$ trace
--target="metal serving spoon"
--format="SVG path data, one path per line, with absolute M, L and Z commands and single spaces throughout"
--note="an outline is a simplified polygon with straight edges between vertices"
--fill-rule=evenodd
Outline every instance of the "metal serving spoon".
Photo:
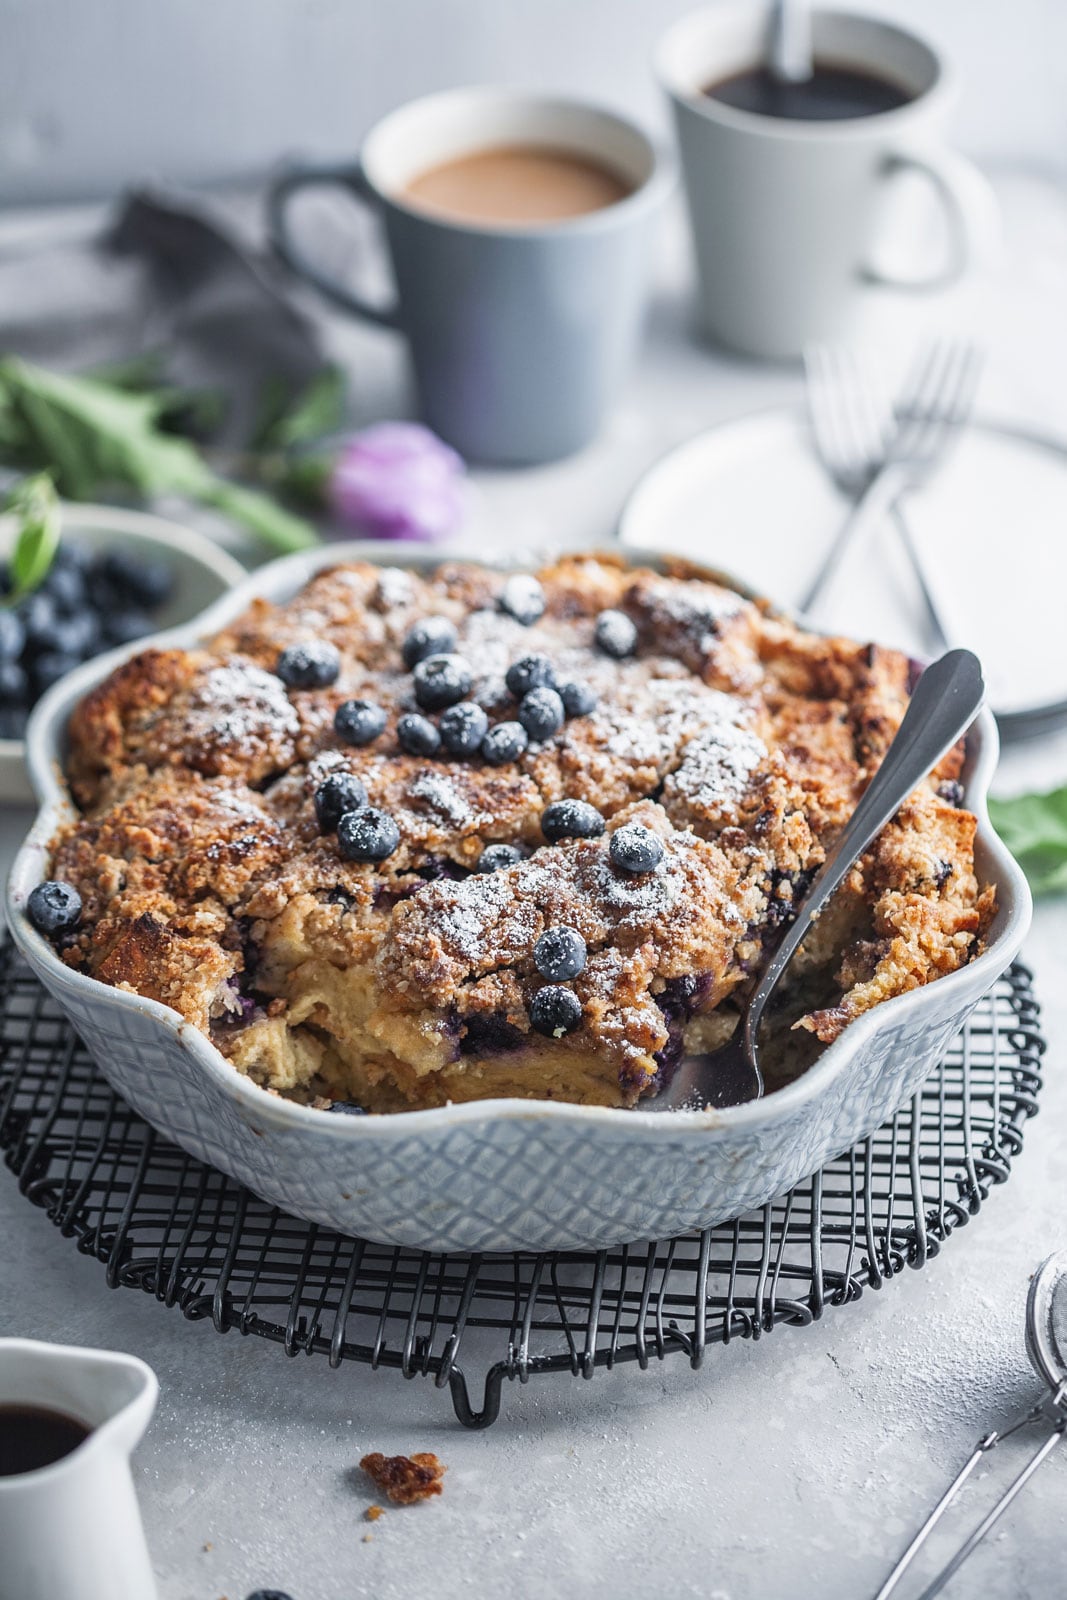
M 801 900 L 794 919 L 765 966 L 744 1007 L 733 1037 L 713 1053 L 683 1057 L 667 1087 L 641 1103 L 642 1110 L 661 1111 L 737 1105 L 762 1096 L 764 1085 L 758 1061 L 758 1033 L 763 1012 L 789 962 L 828 900 L 858 859 L 920 783 L 969 726 L 981 706 L 985 689 L 978 660 L 969 650 L 950 650 L 922 673 L 895 738 L 855 810 Z
M 918 1599 L 934 1600 L 1051 1452 L 1061 1442 L 1067 1429 L 1067 1251 L 1060 1251 L 1045 1259 L 1031 1281 L 1026 1314 L 1026 1348 L 1031 1364 L 1049 1391 L 1026 1413 L 1004 1429 L 984 1436 L 896 1565 L 874 1600 L 887 1600 L 922 1546 L 973 1470 L 997 1444 L 1029 1425 L 1042 1424 L 1048 1429 L 1045 1438 L 990 1511 Z

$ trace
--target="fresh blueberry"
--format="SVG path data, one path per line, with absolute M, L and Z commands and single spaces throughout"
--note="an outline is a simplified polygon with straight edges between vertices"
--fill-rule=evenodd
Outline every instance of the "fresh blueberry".
M 555 690 L 548 688 L 536 688 L 526 694 L 520 702 L 517 715 L 531 740 L 543 742 L 559 732 L 565 720 L 564 706 L 560 696 Z
M 83 611 L 77 615 L 57 618 L 53 628 L 55 646 L 60 652 L 84 659 L 93 654 L 100 648 L 100 621 L 91 611 Z
M 27 695 L 28 681 L 25 670 L 14 660 L 0 660 L 0 701 L 10 705 L 20 705 L 24 703 Z
M 381 862 L 396 850 L 400 842 L 400 833 L 396 820 L 389 814 L 375 807 L 365 806 L 346 813 L 339 821 L 337 831 L 340 853 L 345 860 Z
M 577 681 L 571 681 L 560 686 L 559 693 L 567 717 L 585 716 L 591 714 L 596 707 L 598 699 L 596 692 L 587 684 Z
M 100 563 L 100 571 L 112 584 L 119 593 L 124 595 L 138 606 L 153 609 L 160 607 L 169 599 L 174 587 L 173 573 L 167 563 L 158 559 L 140 557 L 121 549 L 107 551 Z
M 609 609 L 600 613 L 596 620 L 594 637 L 597 648 L 610 657 L 620 660 L 635 653 L 638 638 L 636 626 L 626 614 L 618 610 Z
M 25 629 L 22 619 L 12 610 L 0 610 L 0 660 L 15 661 L 20 657 L 25 644 Z
M 661 839 L 644 825 L 635 822 L 626 824 L 616 830 L 612 835 L 609 846 L 609 856 L 614 866 L 629 874 L 642 874 L 654 870 L 664 857 L 664 846 Z
M 589 803 L 575 799 L 565 799 L 551 803 L 542 813 L 541 824 L 543 834 L 550 842 L 554 843 L 566 838 L 596 838 L 603 834 L 605 827 L 605 820 L 602 814 Z
M 387 715 L 383 707 L 363 699 L 351 699 L 341 703 L 335 712 L 334 721 L 335 732 L 342 741 L 353 746 L 364 746 L 374 741 L 386 727 Z
M 57 564 L 51 569 L 40 587 L 51 597 L 58 611 L 65 616 L 73 616 L 86 605 L 86 588 L 83 573 L 76 566 Z
M 471 701 L 462 701 L 447 708 L 440 717 L 439 726 L 441 739 L 446 749 L 452 754 L 459 756 L 468 756 L 477 753 L 488 730 L 488 716 L 482 707 Z
M 586 943 L 580 933 L 566 925 L 548 929 L 539 937 L 534 948 L 534 959 L 539 973 L 554 983 L 562 983 L 579 975 L 585 967 L 587 955 Z
M 457 629 L 449 619 L 441 616 L 430 616 L 415 623 L 408 632 L 403 642 L 402 651 L 403 661 L 410 671 L 417 663 L 429 656 L 448 653 L 453 650 L 457 641 Z
M 144 637 L 152 631 L 153 625 L 151 620 L 145 612 L 132 609 L 122 609 L 106 615 L 103 620 L 104 634 L 109 645 L 114 646 L 132 643 Z
M 71 885 L 61 881 L 52 880 L 40 883 L 31 891 L 27 901 L 27 914 L 33 927 L 46 936 L 52 936 L 70 930 L 78 924 L 82 913 L 82 903 L 80 895 Z
M 367 1109 L 356 1103 L 336 1100 L 326 1109 L 331 1113 L 352 1116 L 363 1116 L 368 1114 Z
M 292 1600 L 292 1598 L 288 1593 L 274 1589 L 259 1589 L 248 1595 L 245 1600 Z
M 85 586 L 89 602 L 98 613 L 104 616 L 125 609 L 130 603 L 130 598 L 126 591 L 116 586 L 104 571 L 100 562 L 94 562 L 85 577 Z
M 535 1030 L 544 1035 L 558 1038 L 574 1030 L 580 1023 L 582 1016 L 582 1005 L 577 995 L 571 990 L 558 985 L 550 984 L 540 989 L 534 996 L 530 1006 L 530 1020 Z
M 312 640 L 286 647 L 279 655 L 275 670 L 278 677 L 290 688 L 306 689 L 326 687 L 335 682 L 340 672 L 340 657 L 335 645 L 325 640 Z
M 61 542 L 56 550 L 51 571 L 68 568 L 78 571 L 84 578 L 92 567 L 94 558 L 89 550 L 80 545 Z
M 472 672 L 469 664 L 461 655 L 444 653 L 428 656 L 417 663 L 413 672 L 415 700 L 424 710 L 439 710 L 466 698 L 472 686 Z
M 534 653 L 524 657 L 510 665 L 505 676 L 507 688 L 514 697 L 520 700 L 533 689 L 543 687 L 554 688 L 556 680 L 551 661 L 546 655 Z
M 437 753 L 441 744 L 441 738 L 437 729 L 431 721 L 422 715 L 411 713 L 400 717 L 397 724 L 397 737 L 402 749 L 409 754 L 417 756 L 431 756 Z
M 496 843 L 485 846 L 478 859 L 475 870 L 480 874 L 492 873 L 509 867 L 523 859 L 523 853 L 518 847 L 505 843 Z
M 956 780 L 947 780 L 939 785 L 937 791 L 938 796 L 952 806 L 958 809 L 964 805 L 964 790 L 962 784 Z
M 26 646 L 32 650 L 51 650 L 56 648 L 54 633 L 57 616 L 55 605 L 50 596 L 38 590 L 21 603 L 21 619 L 25 633 Z
M 500 598 L 500 608 L 524 626 L 531 626 L 539 620 L 545 609 L 545 598 L 543 589 L 539 581 L 531 575 L 516 574 L 505 582 Z
M 489 730 L 482 741 L 481 754 L 490 765 L 499 766 L 516 760 L 526 751 L 528 744 L 528 735 L 520 722 L 506 721 L 497 724 Z
M 351 773 L 341 771 L 329 774 L 314 792 L 314 807 L 320 831 L 325 834 L 333 832 L 337 827 L 341 817 L 347 812 L 366 806 L 368 797 L 363 783 Z
M 61 678 L 81 664 L 81 657 L 57 651 L 47 651 L 38 655 L 33 665 L 33 681 L 38 695 L 42 694 Z

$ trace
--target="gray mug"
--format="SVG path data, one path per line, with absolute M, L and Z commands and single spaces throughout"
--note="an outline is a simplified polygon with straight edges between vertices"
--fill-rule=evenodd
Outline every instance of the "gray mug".
M 271 241 L 288 266 L 343 309 L 404 332 L 409 342 L 424 419 L 467 458 L 485 463 L 532 464 L 572 454 L 594 438 L 624 376 L 640 331 L 656 215 L 673 177 L 667 164 L 641 129 L 618 115 L 584 104 L 504 89 L 472 88 L 429 96 L 391 113 L 371 130 L 355 163 L 296 168 L 282 175 L 268 196 Z M 496 226 L 457 220 L 418 209 L 402 194 L 407 183 L 430 167 L 481 149 L 533 145 L 584 155 L 617 172 L 632 188 L 624 198 L 599 210 L 547 223 Z M 395 304 L 377 306 L 315 265 L 293 236 L 286 213 L 292 195 L 308 185 L 342 185 L 375 208 L 383 219 L 396 286 Z

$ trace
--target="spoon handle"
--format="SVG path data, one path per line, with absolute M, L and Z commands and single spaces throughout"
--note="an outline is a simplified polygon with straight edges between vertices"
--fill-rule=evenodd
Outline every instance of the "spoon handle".
M 813 74 L 810 0 L 778 0 L 773 17 L 769 56 L 770 69 L 773 76 L 780 81 L 795 83 L 807 82 Z
M 855 863 L 936 764 L 967 729 L 983 703 L 984 687 L 980 664 L 972 652 L 956 649 L 945 654 L 922 673 L 894 740 L 851 817 L 812 882 L 791 925 L 753 993 L 745 1018 L 746 1043 L 755 1042 L 761 1014 L 784 969 L 821 910 Z

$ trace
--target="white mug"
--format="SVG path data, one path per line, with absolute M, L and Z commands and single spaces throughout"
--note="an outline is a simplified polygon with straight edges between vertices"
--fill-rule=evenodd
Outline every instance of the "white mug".
M 910 291 L 944 288 L 990 249 L 997 234 L 996 203 L 982 174 L 941 143 L 941 130 L 954 93 L 945 62 L 934 48 L 911 32 L 865 15 L 817 11 L 812 20 L 815 59 L 862 71 L 901 87 L 909 98 L 895 109 L 834 122 L 788 120 L 737 109 L 704 94 L 705 88 L 767 61 L 770 8 L 726 0 L 715 7 L 683 17 L 662 38 L 657 53 L 657 72 L 673 106 L 696 254 L 704 329 L 714 340 L 746 354 L 781 359 L 797 356 L 808 343 L 853 335 L 876 283 Z M 893 179 L 901 171 L 919 172 L 931 186 L 945 212 L 948 257 L 932 273 L 905 277 L 879 265 L 873 256 L 890 212 Z
M 143 1434 L 155 1405 L 159 1385 L 152 1371 L 141 1360 L 124 1354 L 6 1338 L 0 1340 L 0 1404 L 44 1407 L 75 1418 L 89 1429 L 88 1436 L 70 1453 L 36 1470 L 0 1477 L 0 1600 L 155 1600 L 156 1593 L 128 1459 Z

